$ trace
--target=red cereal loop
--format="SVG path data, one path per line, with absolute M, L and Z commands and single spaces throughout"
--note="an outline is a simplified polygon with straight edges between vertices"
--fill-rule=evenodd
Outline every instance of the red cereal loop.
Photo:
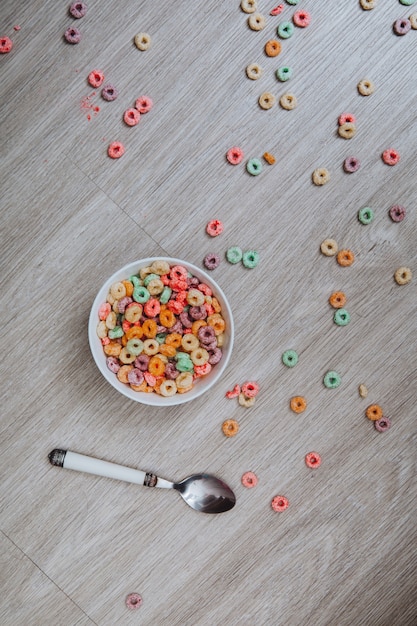
M 295 25 L 302 28 L 306 27 L 310 24 L 311 18 L 310 14 L 306 11 L 302 10 L 298 11 L 296 11 L 293 16 L 293 21 Z
M 289 503 L 288 499 L 284 496 L 277 495 L 272 499 L 271 504 L 272 509 L 276 512 L 281 512 L 287 509 L 289 505 Z
M 241 390 L 240 385 L 236 384 L 233 389 L 234 390 L 228 391 L 226 392 L 225 397 L 229 399 L 233 398 L 238 397 L 241 392 Z
M 88 76 L 88 82 L 93 88 L 97 88 L 101 86 L 104 81 L 104 75 L 101 71 L 97 70 L 92 70 Z
M 100 320 L 104 321 L 107 317 L 111 311 L 111 305 L 107 302 L 105 302 L 100 305 L 98 313 L 99 317 Z
M 199 283 L 197 287 L 199 291 L 200 291 L 206 296 L 212 296 L 212 291 L 209 286 L 204 283 Z
M 242 149 L 238 147 L 233 147 L 228 150 L 226 157 L 227 161 L 233 165 L 236 165 L 240 163 L 243 159 L 244 155 Z
M 138 124 L 140 119 L 140 112 L 135 108 L 129 108 L 124 112 L 123 119 L 125 123 L 129 126 L 133 126 Z
M 270 15 L 273 16 L 279 15 L 283 10 L 284 9 L 284 5 L 281 4 L 277 6 L 270 11 Z
M 197 377 L 204 376 L 208 374 L 211 370 L 212 368 L 211 363 L 207 362 L 202 365 L 198 366 L 194 365 L 194 372 Z
M 355 124 L 356 120 L 356 116 L 350 113 L 343 113 L 338 117 L 338 122 L 340 126 L 346 123 L 350 123 Z
M 135 593 L 131 593 L 126 597 L 125 602 L 126 606 L 131 610 L 133 610 L 137 609 L 141 606 L 143 602 L 142 598 L 139 594 Z
M 171 267 L 170 274 L 170 276 L 171 280 L 186 281 L 187 279 L 188 274 L 186 269 L 182 266 L 178 265 Z M 182 290 L 187 288 L 188 285 L 186 285 Z
M 385 164 L 392 166 L 398 163 L 400 159 L 400 155 L 399 154 L 395 149 L 389 148 L 382 153 L 382 159 Z
M 253 488 L 257 486 L 258 480 L 257 476 L 253 472 L 249 471 L 243 474 L 241 478 L 242 485 L 247 488 Z
M 167 308 L 172 312 L 176 314 L 180 314 L 184 309 L 184 305 L 179 302 L 175 300 L 170 300 L 167 305 Z
M 144 95 L 137 98 L 135 104 L 135 108 L 140 112 L 138 113 L 144 114 L 150 111 L 153 105 L 153 100 L 149 97 Z
M 314 469 L 320 466 L 321 462 L 321 458 L 319 454 L 315 452 L 309 452 L 305 457 L 305 462 L 308 467 Z
M 259 390 L 259 385 L 255 382 L 251 381 L 247 381 L 249 382 L 246 382 L 242 385 L 241 390 L 245 396 L 250 398 L 254 397 L 258 394 Z
M 212 220 L 207 224 L 206 228 L 206 232 L 211 236 L 214 237 L 220 235 L 223 231 L 224 227 L 222 222 L 218 220 Z
M 13 42 L 12 41 L 9 37 L 5 36 L 1 37 L 0 38 L 0 53 L 3 54 L 10 52 L 13 46 Z
M 115 141 L 110 144 L 108 148 L 108 156 L 114 159 L 120 158 L 123 155 L 125 150 L 123 145 L 121 142 Z
M 144 311 L 147 316 L 147 317 L 152 318 L 156 317 L 160 312 L 161 308 L 159 300 L 155 298 L 150 298 L 144 305 Z

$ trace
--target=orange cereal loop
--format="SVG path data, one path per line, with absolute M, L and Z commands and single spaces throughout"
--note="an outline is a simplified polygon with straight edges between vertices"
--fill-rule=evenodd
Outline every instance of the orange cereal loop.
M 122 283 L 125 287 L 126 291 L 126 296 L 131 297 L 133 293 L 133 289 L 134 289 L 133 285 L 130 281 L 126 280 L 123 280 Z
M 133 369 L 133 365 L 125 365 L 121 366 L 117 373 L 117 377 L 121 383 L 128 383 L 128 376 L 129 372 Z
M 213 307 L 216 313 L 220 313 L 221 309 L 220 303 L 218 302 L 217 298 L 213 296 L 212 299 L 211 304 Z
M 207 326 L 207 322 L 203 320 L 197 320 L 193 322 L 191 329 L 192 334 L 196 335 L 198 334 L 198 330 L 203 326 Z
M 169 345 L 165 343 L 166 344 L 161 344 L 159 350 L 160 354 L 161 354 L 169 358 L 173 358 L 174 357 L 176 353 L 176 349 L 173 345 Z
M 170 333 L 172 334 L 168 334 L 165 340 L 165 344 L 168 346 L 172 346 L 173 348 L 177 348 L 181 346 L 182 336 L 178 333 Z
M 217 313 L 207 317 L 207 321 L 208 325 L 213 327 L 216 335 L 222 334 L 224 332 L 225 328 L 225 322 L 223 318 Z
M 144 335 L 147 337 L 152 339 L 156 337 L 157 331 L 157 325 L 155 321 L 151 319 L 146 319 L 142 325 L 142 330 Z
M 229 419 L 229 420 L 224 421 L 222 425 L 222 430 L 225 436 L 227 437 L 231 437 L 235 436 L 238 432 L 239 428 L 239 425 L 237 421 L 233 419 Z
M 103 346 L 103 350 L 106 355 L 109 356 L 113 356 L 118 357 L 121 351 L 122 347 L 121 343 L 110 341 L 111 342 Z
M 139 385 L 130 384 L 131 389 L 138 392 L 145 392 L 147 387 L 147 384 L 145 380 L 143 380 L 143 382 Z
M 165 310 L 161 310 L 159 316 L 159 320 L 161 325 L 167 328 L 171 328 L 176 322 L 176 318 L 174 314 L 171 310 L 167 309 L 163 309 Z
M 274 57 L 280 54 L 281 50 L 281 44 L 279 41 L 275 40 L 269 40 L 265 45 L 265 51 L 266 55 L 270 57 Z
M 352 265 L 354 261 L 354 254 L 351 250 L 345 249 L 344 250 L 340 250 L 337 255 L 337 260 L 338 264 L 344 267 L 346 267 Z
M 334 308 L 343 308 L 346 302 L 346 297 L 344 293 L 339 291 L 337 291 L 332 293 L 329 299 L 329 301 L 330 305 Z
M 134 338 L 139 339 L 141 339 L 144 333 L 143 332 L 142 327 L 138 326 L 133 326 L 126 330 L 125 335 L 126 339 L 129 340 Z
M 270 165 L 272 165 L 274 164 L 276 160 L 274 156 L 268 152 L 265 152 L 263 155 L 264 160 Z
M 157 377 L 161 376 L 164 374 L 165 370 L 165 365 L 163 361 L 157 356 L 152 356 L 149 361 L 148 366 L 148 371 L 153 375 Z
M 380 405 L 374 404 L 375 405 L 370 405 L 366 410 L 366 417 L 371 420 L 374 421 L 379 420 L 383 417 L 383 413 L 382 409 Z
M 307 405 L 307 403 L 304 397 L 298 396 L 296 396 L 290 399 L 290 409 L 296 413 L 301 413 L 306 409 Z

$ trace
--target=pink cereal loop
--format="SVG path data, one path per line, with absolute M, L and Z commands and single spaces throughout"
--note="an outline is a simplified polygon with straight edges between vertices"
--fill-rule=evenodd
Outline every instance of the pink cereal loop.
M 121 142 L 115 141 L 110 144 L 108 148 L 108 156 L 114 159 L 120 158 L 124 153 L 125 150 L 123 145 Z
M 147 371 L 144 372 L 144 377 L 149 386 L 154 387 L 156 383 L 156 377 L 149 372 Z
M 307 27 L 310 24 L 311 18 L 310 14 L 307 11 L 301 10 L 294 12 L 293 19 L 293 21 L 296 26 L 303 28 Z
M 253 472 L 249 471 L 243 474 L 241 478 L 242 485 L 247 488 L 253 488 L 257 486 L 258 480 L 257 476 Z
M 209 286 L 204 283 L 199 283 L 198 287 L 197 287 L 199 291 L 200 291 L 206 296 L 212 296 L 212 291 Z
M 270 15 L 273 16 L 279 15 L 283 10 L 284 9 L 284 5 L 281 4 L 277 6 L 270 11 Z
M 346 123 L 350 123 L 355 124 L 356 122 L 356 118 L 354 114 L 348 113 L 344 112 L 346 113 L 343 113 L 339 116 L 338 121 L 339 125 L 342 125 Z
M 104 321 L 107 317 L 111 311 L 111 306 L 109 303 L 105 302 L 100 305 L 98 313 L 99 317 L 100 320 Z
M 319 454 L 315 452 L 311 452 L 305 455 L 305 462 L 308 467 L 312 469 L 318 468 L 320 466 L 321 462 L 321 458 Z
M 256 382 L 252 381 L 248 381 L 242 385 L 241 390 L 245 396 L 249 398 L 254 397 L 258 394 L 259 390 L 259 386 Z
M 212 237 L 218 236 L 222 233 L 224 228 L 223 223 L 219 220 L 212 220 L 207 224 L 206 228 L 206 232 Z
M 233 147 L 228 150 L 228 151 L 226 155 L 226 160 L 233 165 L 236 165 L 240 163 L 243 159 L 244 155 L 242 149 L 238 147 Z
M 150 111 L 153 106 L 153 102 L 151 98 L 147 96 L 141 96 L 136 99 L 135 106 L 135 108 L 140 112 L 138 113 L 144 114 Z
M 99 70 L 92 70 L 88 76 L 88 82 L 92 87 L 97 88 L 101 86 L 104 81 L 104 74 Z
M 288 499 L 284 496 L 277 495 L 272 499 L 271 504 L 272 509 L 276 512 L 281 512 L 287 509 L 289 505 L 289 503 Z
M 13 46 L 13 42 L 10 38 L 6 36 L 2 36 L 1 38 L 0 36 L 0 53 L 3 54 L 10 52 Z
M 400 156 L 398 152 L 395 149 L 389 148 L 382 153 L 382 159 L 385 164 L 392 166 L 396 164 L 400 160 Z
M 234 390 L 228 391 L 225 393 L 226 398 L 231 399 L 237 397 L 238 397 L 241 392 L 241 390 L 240 385 L 236 384 L 233 389 Z
M 171 267 L 170 274 L 170 278 L 173 280 L 186 281 L 188 273 L 185 267 L 178 265 Z M 188 285 L 186 285 L 185 288 L 186 289 Z
M 126 606 L 131 610 L 135 610 L 139 608 L 142 604 L 143 602 L 142 598 L 139 594 L 135 593 L 131 593 L 126 597 L 125 602 Z
M 110 339 L 109 337 L 105 337 L 101 339 L 102 346 L 103 345 L 108 345 L 110 343 Z
M 211 363 L 207 362 L 202 365 L 198 366 L 194 366 L 194 371 L 195 373 L 198 377 L 207 375 L 210 372 L 212 368 Z

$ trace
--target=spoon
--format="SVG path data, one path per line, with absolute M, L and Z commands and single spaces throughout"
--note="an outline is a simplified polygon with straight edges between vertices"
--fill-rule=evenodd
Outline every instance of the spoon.
M 208 474 L 196 474 L 178 483 L 170 482 L 151 473 L 138 470 L 73 452 L 68 450 L 53 449 L 48 456 L 51 465 L 125 481 L 150 487 L 168 488 L 177 490 L 188 505 L 194 509 L 206 513 L 221 513 L 229 510 L 234 506 L 236 499 L 232 490 L 221 480 Z

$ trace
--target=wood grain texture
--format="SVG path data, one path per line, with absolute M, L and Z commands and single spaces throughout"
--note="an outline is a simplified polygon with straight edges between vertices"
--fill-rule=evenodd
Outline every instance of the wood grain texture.
M 337 3 L 303 1 L 297 6 L 311 12 L 312 24 L 283 43 L 281 56 L 271 60 L 262 51 L 280 21 L 291 18 L 295 8 L 286 4 L 281 17 L 268 16 L 272 4 L 257 2 L 268 23 L 263 32 L 250 31 L 238 1 L 88 1 L 88 15 L 75 23 L 67 14 L 67 3 L 2 1 L 1 33 L 14 39 L 13 50 L 0 58 L 2 97 L 0 105 L 2 329 L 1 510 L 2 550 L 0 620 L 2 626 L 96 625 L 197 626 L 298 626 L 313 622 L 321 626 L 411 626 L 417 624 L 416 483 L 416 280 L 401 288 L 392 280 L 395 269 L 406 264 L 416 274 L 417 89 L 415 68 L 416 30 L 401 38 L 392 34 L 393 21 L 414 11 L 395 0 L 379 2 L 373 11 L 363 11 L 357 1 Z M 236 326 L 235 349 L 222 381 L 193 403 L 165 410 L 143 406 L 120 397 L 100 376 L 87 347 L 87 317 L 97 289 L 114 270 L 140 257 L 163 255 L 182 258 L 199 266 L 210 251 L 224 259 L 213 275 L 230 299 Z M 46 454 L 57 446 L 150 471 L 175 481 L 200 470 L 219 475 L 237 492 L 237 507 L 222 516 L 203 516 L 189 509 L 175 493 L 153 490 L 50 467 Z M 247 158 L 271 151 L 278 161 L 255 178 L 225 162 L 226 150 L 241 145 Z M 262 388 L 253 408 L 245 409 L 224 397 L 225 391 L 246 380 L 257 380 Z M 320 242 L 329 236 L 356 253 L 353 267 L 343 268 L 319 253 Z M 99 67 L 121 92 L 117 100 L 108 104 L 86 84 L 89 71 Z M 260 251 L 261 263 L 252 271 L 228 264 L 223 255 L 231 244 Z M 154 98 L 154 108 L 133 129 L 123 125 L 122 114 L 143 92 Z M 263 91 L 297 94 L 296 110 L 260 110 L 256 101 Z M 351 323 L 342 329 L 334 324 L 327 297 L 337 288 L 347 292 Z M 379 435 L 364 415 L 367 404 L 379 402 L 394 424 L 389 432 Z M 337 136 L 337 116 L 346 110 L 357 115 L 357 134 L 349 142 Z M 311 184 L 311 172 L 317 167 L 328 167 L 332 180 L 321 189 Z M 322 377 L 331 368 L 342 374 L 342 384 L 336 391 L 323 388 Z M 240 422 L 239 436 L 226 440 L 221 431 L 222 421 L 232 416 Z M 205 225 L 213 217 L 224 221 L 225 232 L 214 240 L 205 235 Z M 117 139 L 125 143 L 126 154 L 116 162 L 106 157 L 108 143 Z M 66 45 L 61 36 L 69 25 L 80 27 L 83 37 L 79 45 Z M 292 395 L 304 395 L 309 403 L 304 415 L 293 415 L 288 406 Z M 269 503 L 275 494 L 285 494 L 291 503 L 286 513 L 274 514 Z M 289 347 L 298 350 L 300 361 L 291 371 L 281 364 L 281 353 Z M 125 608 L 124 597 L 133 590 L 143 595 L 143 606 L 135 613 Z M 400 151 L 401 161 L 393 168 L 382 163 L 381 152 L 390 146 Z M 151 34 L 152 48 L 139 53 L 132 37 L 142 30 Z M 367 227 L 357 222 L 357 211 L 365 205 L 375 209 L 375 221 Z M 324 462 L 315 472 L 305 468 L 304 454 L 318 450 Z M 365 76 L 377 85 L 373 96 L 360 97 L 355 86 Z M 407 219 L 396 225 L 387 215 L 393 203 L 407 207 Z M 245 68 L 249 62 L 259 62 L 265 70 L 258 82 L 246 79 Z M 277 82 L 274 71 L 283 64 L 292 66 L 295 76 L 286 84 Z M 244 490 L 239 477 L 249 469 L 260 477 L 256 489 Z M 348 155 L 357 155 L 363 166 L 350 176 L 341 167 Z M 368 399 L 358 397 L 358 384 L 368 385 Z M 86 97 L 99 111 L 85 109 Z

